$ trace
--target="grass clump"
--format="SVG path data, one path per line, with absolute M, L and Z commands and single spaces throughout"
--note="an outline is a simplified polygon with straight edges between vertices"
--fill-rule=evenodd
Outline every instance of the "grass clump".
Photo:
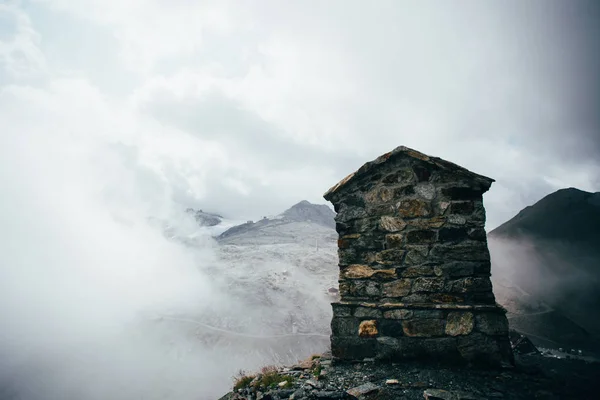
M 253 375 L 246 375 L 246 373 L 245 372 L 240 370 L 238 374 L 234 379 L 234 384 L 233 389 L 236 391 L 243 388 L 249 387 L 252 382 L 255 378 L 257 376 Z
M 262 367 L 261 372 L 256 375 L 248 375 L 241 370 L 235 378 L 234 388 L 233 386 L 234 391 L 252 386 L 254 387 L 273 388 L 288 388 L 292 387 L 295 377 L 288 375 L 283 375 L 279 373 L 276 367 L 272 366 Z M 279 386 L 283 381 L 286 384 Z

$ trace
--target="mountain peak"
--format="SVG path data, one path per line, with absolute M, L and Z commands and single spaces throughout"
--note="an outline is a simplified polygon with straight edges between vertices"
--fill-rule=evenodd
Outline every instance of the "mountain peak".
M 335 228 L 335 213 L 329 206 L 321 204 L 313 204 L 306 200 L 302 200 L 281 214 L 285 219 L 302 222 L 314 222 L 328 227 Z

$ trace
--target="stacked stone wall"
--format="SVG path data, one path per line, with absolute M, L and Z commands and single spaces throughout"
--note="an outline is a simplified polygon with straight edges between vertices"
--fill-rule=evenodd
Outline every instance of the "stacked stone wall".
M 490 278 L 490 257 L 486 242 L 485 213 L 482 196 L 492 183 L 476 179 L 459 167 L 442 168 L 420 154 L 402 154 L 383 160 L 382 165 L 346 183 L 342 190 L 328 195 L 337 212 L 336 229 L 339 234 L 338 247 L 340 273 L 339 282 L 341 301 L 333 304 L 332 337 L 332 354 L 339 359 L 356 360 L 366 358 L 386 359 L 431 358 L 490 362 L 494 364 L 512 362 L 508 336 L 508 325 L 504 310 L 496 305 Z

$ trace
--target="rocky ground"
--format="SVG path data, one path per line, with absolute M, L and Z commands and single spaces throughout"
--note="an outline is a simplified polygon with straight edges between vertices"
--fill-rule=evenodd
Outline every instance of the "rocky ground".
M 399 364 L 360 363 L 352 364 L 333 364 L 328 353 L 312 358 L 290 368 L 266 369 L 256 375 L 239 376 L 233 391 L 224 396 L 220 400 L 346 399 L 373 400 L 410 399 L 451 400 L 466 399 L 592 399 L 600 397 L 600 363 L 592 363 L 575 359 L 562 359 L 537 355 L 517 355 L 516 367 L 510 369 L 492 370 L 463 367 L 455 367 L 407 362 Z

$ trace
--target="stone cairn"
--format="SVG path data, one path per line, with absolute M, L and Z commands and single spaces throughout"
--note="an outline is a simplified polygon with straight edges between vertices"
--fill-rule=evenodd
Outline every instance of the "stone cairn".
M 462 362 L 502 366 L 514 364 L 508 333 L 508 324 L 504 309 L 496 304 L 490 279 L 491 266 L 485 229 L 485 212 L 482 196 L 495 180 L 471 172 L 455 164 L 401 146 L 363 166 L 330 189 L 323 197 L 333 203 L 336 213 L 336 229 L 339 235 L 338 248 L 340 273 L 339 280 L 340 301 L 333 303 L 331 349 L 335 361 L 359 361 L 370 360 L 393 361 L 412 359 Z

